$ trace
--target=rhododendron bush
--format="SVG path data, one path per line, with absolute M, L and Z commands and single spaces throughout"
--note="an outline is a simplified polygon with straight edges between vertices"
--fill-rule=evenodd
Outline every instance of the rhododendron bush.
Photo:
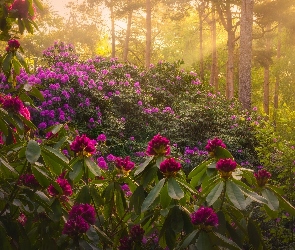
M 162 62 L 145 70 L 129 65 L 121 64 L 115 59 L 108 60 L 99 57 L 83 62 L 79 61 L 72 46 L 58 43 L 44 52 L 48 65 L 40 68 L 33 74 L 26 73 L 25 68 L 15 71 L 19 43 L 14 40 L 10 40 L 2 62 L 2 68 L 5 74 L 1 76 L 0 115 L 0 249 L 203 249 L 270 249 L 269 241 L 260 228 L 261 220 L 257 214 L 271 220 L 277 218 L 279 212 L 285 211 L 294 216 L 295 208 L 283 197 L 281 188 L 273 184 L 272 175 L 267 169 L 255 166 L 247 167 L 247 155 L 254 166 L 255 127 L 263 123 L 256 113 L 245 112 L 238 116 L 230 113 L 224 118 L 225 112 L 238 109 L 236 102 L 226 102 L 221 95 L 210 93 L 208 88 L 199 82 L 195 73 L 182 72 L 174 65 Z M 217 113 L 225 107 L 223 114 Z

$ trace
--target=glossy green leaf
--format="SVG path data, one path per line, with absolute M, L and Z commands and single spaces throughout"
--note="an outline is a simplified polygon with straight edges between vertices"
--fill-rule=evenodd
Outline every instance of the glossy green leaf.
M 263 189 L 261 192 L 262 195 L 265 199 L 266 197 L 267 203 L 268 201 L 267 205 L 271 210 L 276 211 L 279 209 L 279 201 L 277 197 L 271 190 L 267 189 Z
M 96 188 L 95 185 L 91 185 L 90 188 L 90 193 L 92 198 L 94 202 L 97 206 L 100 206 L 104 204 L 102 197 L 101 197 L 99 192 Z
M 2 119 L 1 118 L 3 117 L 0 117 L 0 131 L 6 136 L 8 136 L 8 127 L 4 120 Z
M 48 146 L 42 146 L 41 149 L 42 150 L 41 153 L 42 154 L 43 152 L 53 159 L 55 162 L 63 166 L 64 166 L 69 169 L 72 170 L 69 166 L 69 159 L 60 152 L 61 151 Z
M 36 141 L 32 140 L 30 140 L 27 145 L 26 149 L 26 153 L 25 153 L 27 161 L 31 163 L 35 163 L 39 158 L 41 154 L 41 149 L 39 145 Z
M 93 159 L 86 157 L 88 158 L 84 158 L 85 165 L 87 166 L 91 173 L 95 176 L 101 176 L 101 172 L 99 167 L 93 160 Z
M 150 192 L 146 198 L 145 199 L 142 205 L 141 210 L 143 212 L 147 211 L 148 209 L 152 204 L 158 196 L 159 195 L 162 188 L 165 182 L 165 177 L 158 182 Z
M 91 199 L 90 190 L 88 185 L 86 185 L 82 187 L 78 193 L 76 200 L 77 203 L 86 203 L 90 204 L 91 203 Z
M 136 214 L 140 214 L 141 212 L 141 207 L 143 202 L 145 198 L 145 192 L 143 186 L 138 186 L 130 198 L 130 208 L 134 208 L 134 210 Z M 167 195 L 168 197 L 168 192 Z
M 4 58 L 4 59 L 2 63 L 3 70 L 5 73 L 9 73 L 11 69 L 11 63 L 13 55 L 12 52 L 9 52 Z
M 168 184 L 166 183 L 162 189 L 160 193 L 160 203 L 162 207 L 163 209 L 164 207 L 164 209 L 168 207 L 172 199 L 171 198 L 168 194 Z
M 199 185 L 200 185 L 200 181 L 206 173 L 207 168 L 205 168 L 200 172 L 198 173 L 191 179 L 190 184 L 191 186 L 195 187 Z
M 224 186 L 224 182 L 222 181 L 218 183 L 211 191 L 208 195 L 207 194 L 206 200 L 208 204 L 208 206 L 209 206 L 213 205 L 215 201 L 219 198 L 223 190 Z
M 229 158 L 234 159 L 234 158 L 230 152 L 226 149 L 218 146 L 214 151 L 214 156 L 218 159 L 222 159 Z
M 50 178 L 47 173 L 43 170 L 36 166 L 32 166 L 31 168 L 34 175 L 37 180 L 41 186 L 45 187 L 45 188 L 49 186 L 50 184 Z
M 213 248 L 210 238 L 207 232 L 201 231 L 200 232 L 200 233 L 196 243 L 197 248 L 201 250 L 212 250 Z
M 218 243 L 216 240 L 216 244 L 219 245 L 224 246 L 222 247 L 227 247 L 227 249 L 240 250 L 242 250 L 236 243 L 224 236 L 216 232 L 213 232 L 213 235 L 218 239 Z
M 139 174 L 143 171 L 144 171 L 144 170 L 151 162 L 154 158 L 155 157 L 151 156 L 149 157 L 148 157 L 144 163 L 140 164 L 140 165 L 136 170 L 134 174 L 135 176 Z
M 2 158 L 0 156 L 0 161 L 2 164 L 3 165 L 11 172 L 15 174 L 17 174 L 17 173 L 13 167 L 7 162 Z
M 60 175 L 62 172 L 62 166 L 55 161 L 52 157 L 45 152 L 44 151 L 42 152 L 41 150 L 41 153 L 43 160 L 47 168 L 51 170 L 50 171 L 56 175 Z
M 203 171 L 205 169 L 206 169 L 209 164 L 212 163 L 213 160 L 208 160 L 201 163 L 201 164 L 197 166 L 189 173 L 188 178 L 190 179 L 195 176 L 199 173 Z
M 78 161 L 74 164 L 72 168 L 74 168 L 72 169 L 74 170 L 69 172 L 69 177 L 74 183 L 79 181 L 82 177 L 83 173 L 83 162 L 84 161 L 80 160 Z
M 184 249 L 192 243 L 192 244 L 195 242 L 193 242 L 197 234 L 198 234 L 199 230 L 195 230 L 189 234 L 185 239 L 182 244 L 181 243 L 180 249 Z
M 103 193 L 104 199 L 105 197 L 105 203 L 108 203 L 113 200 L 114 192 L 114 182 L 111 182 L 106 188 Z
M 144 172 L 141 178 L 143 187 L 146 188 L 150 183 L 151 182 L 154 180 L 157 174 L 158 170 L 158 169 L 155 165 L 151 167 L 148 167 L 148 170 Z
M 250 219 L 248 222 L 247 228 L 249 240 L 249 242 L 253 245 L 254 249 L 259 249 L 261 242 L 260 233 L 256 224 Z
M 55 222 L 60 222 L 63 215 L 62 207 L 58 199 L 55 199 L 52 204 L 51 207 L 51 208 L 53 212 L 51 213 L 49 213 L 49 217 Z
M 20 62 L 18 61 L 16 57 L 13 57 L 12 59 L 12 63 L 13 69 L 18 76 L 20 73 L 21 68 L 22 66 Z
M 259 203 L 266 204 L 268 204 L 268 202 L 266 198 L 261 196 L 256 193 L 241 186 L 240 187 L 241 191 L 245 194 L 244 195 L 248 196 L 251 199 Z
M 170 177 L 172 178 L 169 178 L 167 183 L 168 187 L 168 192 L 169 196 L 173 199 L 179 200 L 184 197 L 184 193 L 183 191 L 176 180 L 175 179 L 175 178 Z
M 125 196 L 123 191 L 121 187 L 118 183 L 115 183 L 115 191 L 116 189 L 115 198 L 115 207 L 118 214 L 121 218 L 123 217 L 126 212 L 127 205 L 126 202 Z
M 246 209 L 245 198 L 243 193 L 239 187 L 233 182 L 229 180 L 227 180 L 226 187 L 226 193 L 231 202 L 233 203 L 235 207 L 241 210 L 242 210 Z

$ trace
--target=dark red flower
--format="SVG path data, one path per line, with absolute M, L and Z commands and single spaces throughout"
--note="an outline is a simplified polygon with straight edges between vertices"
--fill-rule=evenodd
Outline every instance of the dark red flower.
M 143 228 L 139 225 L 134 225 L 130 230 L 130 235 L 131 239 L 135 242 L 141 242 L 143 238 L 145 232 Z
M 81 216 L 86 222 L 90 224 L 94 224 L 96 219 L 95 211 L 94 207 L 89 204 L 78 204 L 74 205 L 69 213 L 69 219 L 72 219 L 78 216 Z
M 135 163 L 131 161 L 130 162 L 130 157 L 128 156 L 124 158 L 118 157 L 116 158 L 115 163 L 116 167 L 124 172 L 128 172 L 132 170 L 135 166 Z
M 79 235 L 87 232 L 87 231 L 90 227 L 88 223 L 81 217 L 83 216 L 77 216 L 77 217 L 70 219 L 65 223 L 62 233 L 65 234 L 67 234 L 72 237 L 75 237 Z
M 89 156 L 95 153 L 96 149 L 95 147 L 96 143 L 96 141 L 89 138 L 84 134 L 81 136 L 76 136 L 75 140 L 72 142 L 70 146 L 71 150 L 78 154 L 83 154 L 81 155 Z
M 217 138 L 212 139 L 214 140 L 208 140 L 207 145 L 206 144 L 205 148 L 209 153 L 213 153 L 214 154 L 215 149 L 218 147 L 226 148 L 226 146 L 221 139 Z
M 71 196 L 73 192 L 72 191 L 71 185 L 69 184 L 68 180 L 64 178 L 64 173 L 62 173 L 58 178 L 56 181 L 61 188 L 63 192 L 62 195 L 65 196 Z M 47 190 L 51 196 L 55 196 L 59 195 L 59 193 L 51 183 Z
M 216 164 L 216 169 L 223 172 L 231 172 L 235 170 L 237 165 L 237 163 L 233 160 L 230 158 L 226 158 L 228 159 L 220 159 Z
M 173 158 L 168 158 L 161 162 L 160 165 L 160 170 L 166 177 L 175 176 L 177 172 L 181 169 L 181 164 L 178 162 Z
M 260 170 L 256 173 L 254 173 L 254 176 L 256 179 L 258 186 L 263 187 L 264 187 L 268 180 L 271 176 L 271 173 L 265 170 L 266 169 L 262 169 Z
M 169 155 L 170 153 L 170 144 L 169 146 L 170 141 L 166 138 L 162 136 L 159 134 L 158 134 L 152 138 L 152 139 L 148 144 L 148 146 L 146 152 L 147 155 L 154 156 Z
M 19 181 L 18 183 L 19 185 L 23 185 L 33 189 L 36 189 L 41 187 L 39 183 L 33 174 L 24 174 L 19 177 Z
M 213 227 L 217 227 L 218 225 L 218 217 L 217 215 L 212 208 L 208 207 L 200 207 L 199 209 L 191 214 L 191 222 L 195 225 L 199 225 L 204 229 L 210 229 Z

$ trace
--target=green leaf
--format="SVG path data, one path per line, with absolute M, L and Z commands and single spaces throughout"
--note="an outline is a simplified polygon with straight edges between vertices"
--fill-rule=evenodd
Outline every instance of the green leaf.
M 25 27 L 23 22 L 21 18 L 18 18 L 18 25 L 20 34 L 23 34 Z
M 191 243 L 195 238 L 199 231 L 200 230 L 195 230 L 189 234 L 185 239 L 182 244 L 181 243 L 180 249 L 185 249 L 188 245 L 192 244 Z
M 276 211 L 279 209 L 279 201 L 275 194 L 270 190 L 266 189 L 263 189 L 261 192 L 262 196 L 266 198 L 268 203 L 267 204 L 267 205 L 271 210 Z
M 91 185 L 90 188 L 90 193 L 93 200 L 96 205 L 99 206 L 103 205 L 103 200 L 95 186 L 96 185 Z
M 49 204 L 50 202 L 49 198 L 42 192 L 37 190 L 35 193 L 37 195 L 46 203 Z
M 219 198 L 223 190 L 224 186 L 224 182 L 222 181 L 218 183 L 217 184 L 211 191 L 208 195 L 207 194 L 206 200 L 208 204 L 208 206 L 209 206 L 213 205 L 215 201 Z
M 164 207 L 164 209 L 168 207 L 171 201 L 171 198 L 168 194 L 168 184 L 166 183 L 162 189 L 160 193 L 160 203 L 162 207 L 163 209 Z
M 26 72 L 29 72 L 29 70 L 25 60 L 23 56 L 17 51 L 15 55 L 16 55 L 16 57 L 23 67 L 25 68 Z M 33 86 L 32 88 L 34 88 Z
M 170 221 L 171 229 L 177 234 L 183 231 L 184 221 L 182 216 L 182 212 L 179 207 L 180 206 L 175 206 L 169 211 L 171 211 L 170 213 L 171 223 Z
M 114 192 L 114 182 L 111 182 L 104 191 L 103 194 L 103 195 L 105 199 L 105 203 L 108 203 L 112 201 L 113 200 Z
M 35 5 L 39 8 L 38 9 L 42 11 L 44 9 L 42 3 L 38 0 L 33 0 Z
M 188 178 L 190 179 L 196 175 L 201 172 L 205 169 L 206 169 L 209 164 L 212 163 L 213 160 L 207 160 L 201 163 L 201 164 L 197 166 L 189 173 Z
M 3 70 L 6 74 L 10 73 L 11 67 L 11 63 L 13 55 L 12 52 L 8 52 L 5 57 L 2 64 Z
M 201 231 L 197 240 L 196 245 L 198 249 L 203 250 L 212 250 L 213 246 L 212 247 L 211 241 L 209 236 L 206 232 L 202 231 Z
M 241 191 L 245 194 L 244 195 L 248 196 L 251 199 L 259 203 L 265 204 L 269 204 L 268 203 L 267 199 L 266 199 L 263 197 L 252 191 L 247 189 L 242 186 L 240 186 Z
M 168 181 L 168 192 L 169 196 L 173 199 L 179 200 L 184 197 L 184 193 L 183 191 L 175 179 L 175 178 L 170 177 L 172 178 L 169 178 Z
M 33 130 L 37 130 L 37 128 L 31 121 L 26 119 L 26 118 L 21 115 L 19 115 L 20 118 L 23 123 L 29 128 Z
M 18 61 L 16 57 L 13 57 L 12 60 L 13 70 L 15 71 L 16 75 L 19 75 L 20 74 L 20 70 L 22 66 L 20 62 Z
M 26 150 L 26 157 L 28 161 L 32 164 L 36 162 L 39 158 L 41 154 L 41 150 L 39 145 L 36 141 L 32 140 L 30 140 L 27 145 Z
M 73 166 L 73 171 L 70 171 L 69 173 L 69 177 L 74 183 L 79 181 L 82 177 L 83 173 L 83 161 L 81 160 L 77 161 Z
M 32 166 L 31 168 L 34 175 L 37 180 L 41 186 L 45 187 L 45 188 L 49 186 L 50 184 L 50 178 L 45 171 L 36 166 Z
M 176 235 L 174 231 L 173 231 L 171 227 L 166 227 L 165 230 L 165 239 L 166 243 L 169 248 L 170 249 L 174 249 L 175 244 L 176 240 Z
M 4 135 L 7 136 L 8 136 L 8 127 L 4 120 L 2 119 L 1 118 L 3 117 L 0 117 L 0 131 L 3 132 Z
M 92 159 L 87 157 L 88 158 L 84 158 L 84 162 L 90 171 L 90 172 L 94 174 L 94 176 L 101 176 L 101 172 L 99 167 L 98 166 Z
M 141 212 L 141 207 L 143 202 L 145 198 L 145 192 L 143 186 L 138 186 L 130 198 L 130 208 L 134 208 L 134 210 L 136 214 L 140 214 Z M 167 195 L 168 197 L 168 194 Z
M 115 198 L 115 207 L 117 211 L 119 216 L 122 218 L 124 215 L 126 211 L 127 206 L 125 196 L 123 191 L 121 187 L 118 183 L 115 183 L 115 191 L 116 189 Z
M 67 168 L 71 170 L 72 170 L 69 166 L 69 159 L 65 156 L 58 150 L 48 146 L 42 146 L 41 148 L 42 152 L 40 153 L 45 153 L 55 161 L 56 163 L 66 167 Z
M 226 247 L 227 247 L 231 249 L 241 250 L 241 249 L 236 243 L 231 240 L 230 240 L 226 237 L 216 232 L 213 232 L 213 235 L 218 239 L 219 243 L 220 244 L 217 243 L 218 246 L 219 244 Z
M 49 217 L 55 222 L 60 222 L 61 219 L 63 214 L 62 208 L 60 203 L 58 199 L 54 199 L 53 204 L 52 202 L 51 208 L 53 212 L 51 213 L 49 213 Z
M 32 26 L 30 21 L 28 20 L 30 19 L 25 19 L 27 18 L 23 19 L 24 24 L 27 31 L 31 34 L 33 34 L 33 26 Z
M 152 204 L 158 196 L 165 182 L 165 177 L 158 182 L 154 188 L 153 188 L 145 199 L 142 205 L 141 210 L 143 212 L 147 211 L 148 209 Z
M 214 156 L 218 159 L 224 159 L 229 158 L 234 159 L 234 158 L 230 152 L 226 149 L 218 146 L 214 151 Z
M 9 165 L 9 163 L 4 160 L 4 159 L 0 157 L 0 162 L 11 172 L 15 174 L 17 174 L 17 173 L 13 167 Z
M 184 180 L 179 179 L 177 180 L 180 185 L 186 190 L 191 194 L 189 195 L 198 195 L 198 194 L 194 188 L 189 184 L 184 181 Z
M 156 176 L 158 172 L 158 169 L 155 165 L 151 167 L 148 167 L 148 170 L 144 172 L 141 178 L 143 187 L 146 188 L 149 184 Z
M 0 224 L 0 249 L 4 249 L 7 250 L 14 249 L 11 246 L 10 242 L 9 242 L 10 240 L 8 236 L 8 234 L 5 229 L 5 228 L 1 222 Z
M 231 202 L 233 203 L 235 207 L 241 210 L 247 209 L 246 208 L 245 199 L 244 195 L 241 190 L 236 184 L 229 180 L 227 180 L 226 187 L 226 193 Z
M 165 157 L 163 156 L 159 156 L 157 157 L 156 158 L 156 165 L 159 169 L 160 168 L 160 164 L 165 160 Z
M 190 182 L 190 185 L 194 187 L 198 186 L 200 183 L 200 181 L 205 174 L 206 172 L 206 168 L 204 168 L 204 169 L 193 177 Z
M 44 152 L 41 152 L 42 157 L 47 168 L 51 170 L 50 171 L 56 175 L 60 175 L 62 172 L 62 166 L 60 164 L 56 163 L 54 159 L 52 159 L 52 157 L 43 151 Z
M 249 242 L 253 245 L 254 249 L 259 249 L 261 242 L 260 233 L 256 224 L 250 219 L 248 222 L 247 229 L 249 238 Z
M 91 199 L 89 186 L 87 185 L 86 185 L 82 187 L 78 193 L 76 200 L 77 203 L 89 203 L 87 204 L 91 203 Z
M 114 242 L 102 231 L 97 227 L 94 225 L 93 226 L 98 235 L 108 243 L 111 245 L 114 245 Z
M 292 215 L 295 216 L 295 210 L 294 206 L 293 206 L 278 193 L 277 192 L 273 187 L 268 186 L 268 188 L 272 190 L 276 195 L 279 201 L 280 205 L 281 209 L 282 208 Z
M 39 99 L 40 101 L 44 101 L 44 97 L 42 93 L 34 86 L 32 86 L 32 88 L 30 92 L 30 95 L 32 95 Z
M 135 176 L 139 174 L 143 171 L 144 171 L 144 170 L 150 163 L 154 158 L 155 157 L 151 156 L 149 157 L 148 157 L 144 163 L 140 164 L 140 165 L 136 170 L 134 174 Z

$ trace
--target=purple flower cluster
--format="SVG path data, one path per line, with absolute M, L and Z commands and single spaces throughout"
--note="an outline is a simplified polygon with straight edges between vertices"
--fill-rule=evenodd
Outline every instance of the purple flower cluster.
M 267 182 L 270 178 L 271 177 L 271 173 L 265 170 L 266 169 L 261 169 L 256 173 L 254 173 L 254 177 L 256 178 L 257 183 L 259 187 L 264 187 Z
M 95 147 L 96 145 L 96 141 L 92 140 L 89 138 L 84 134 L 81 136 L 78 135 L 70 145 L 70 149 L 77 154 L 80 154 L 85 156 L 89 156 L 95 153 L 96 149 Z
M 105 160 L 103 156 L 97 158 L 97 162 L 98 166 L 102 169 L 107 170 L 108 168 L 107 162 Z
M 202 229 L 209 230 L 213 228 L 211 227 L 217 227 L 218 225 L 218 217 L 217 215 L 212 208 L 208 207 L 200 207 L 199 209 L 191 214 L 191 220 L 192 224 L 196 225 L 200 225 Z
M 161 162 L 160 165 L 160 170 L 166 177 L 175 176 L 177 172 L 181 169 L 181 164 L 178 162 L 173 158 L 168 158 Z
M 170 153 L 170 144 L 169 146 L 170 141 L 165 137 L 164 137 L 159 134 L 158 134 L 154 136 L 150 142 L 149 140 L 148 146 L 146 152 L 147 155 L 154 156 L 169 155 Z
M 237 164 L 233 159 L 229 158 L 225 159 L 220 159 L 216 164 L 216 168 L 219 172 L 220 176 L 225 179 L 227 179 L 231 177 L 232 176 L 232 172 L 236 169 L 237 165 Z
M 74 205 L 69 213 L 69 216 L 67 221 L 64 226 L 63 233 L 63 234 L 67 234 L 71 237 L 74 237 L 84 233 L 90 228 L 90 224 L 94 224 L 96 219 L 95 211 L 94 207 L 88 204 L 77 204 L 75 205 Z
M 118 157 L 116 158 L 115 163 L 116 167 L 122 171 L 123 173 L 127 173 L 132 170 L 135 166 L 135 163 L 131 161 L 130 162 L 130 157 L 128 156 L 124 158 Z
M 124 236 L 124 237 L 120 239 L 120 245 L 118 249 L 121 250 L 129 250 L 134 248 L 132 248 L 134 244 L 135 243 L 141 243 L 143 240 L 144 234 L 145 232 L 143 228 L 142 229 L 140 225 L 135 225 L 130 229 L 129 236 Z
M 97 140 L 98 142 L 102 142 L 102 143 L 106 142 L 107 138 L 105 134 L 100 134 L 99 136 L 98 134 Z
M 7 45 L 6 50 L 7 52 L 12 51 L 16 51 L 20 46 L 20 44 L 18 40 L 14 39 L 10 39 L 8 42 L 8 47 Z
M 30 120 L 30 113 L 27 107 L 25 107 L 23 103 L 19 98 L 20 97 L 13 97 L 9 95 L 1 95 L 0 93 L 0 107 L 2 106 L 4 109 L 18 114 L 22 115 L 25 119 Z
M 71 196 L 73 193 L 72 188 L 67 179 L 64 178 L 65 174 L 66 173 L 62 173 L 58 178 L 56 181 L 57 183 L 61 188 L 63 192 L 61 195 L 62 198 L 66 200 L 67 198 L 67 196 Z M 59 195 L 59 193 L 51 183 L 50 185 L 47 190 L 48 190 L 48 192 L 51 196 L 55 196 Z
M 205 148 L 209 153 L 214 153 L 215 149 L 218 147 L 226 148 L 226 146 L 221 139 L 217 138 L 212 139 L 214 140 L 208 140 L 207 144 Z
M 41 187 L 39 183 L 33 174 L 24 174 L 20 176 L 19 179 L 18 183 L 19 185 L 23 185 L 33 189 L 36 189 Z
M 132 194 L 132 192 L 131 192 L 129 187 L 128 184 L 123 184 L 122 183 L 121 188 L 124 192 L 127 197 L 130 197 Z

